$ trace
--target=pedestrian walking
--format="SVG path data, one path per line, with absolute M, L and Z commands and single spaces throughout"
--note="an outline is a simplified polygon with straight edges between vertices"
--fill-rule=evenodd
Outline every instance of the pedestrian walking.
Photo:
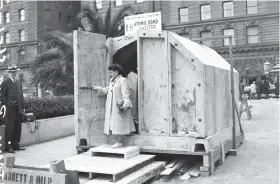
M 275 84 L 275 92 L 276 98 L 279 98 L 279 78 L 277 77 Z
M 20 143 L 22 123 L 22 115 L 24 112 L 24 108 L 22 86 L 21 82 L 17 79 L 17 72 L 19 69 L 16 65 L 12 65 L 12 66 L 8 68 L 9 77 L 1 83 L 0 98 L 2 104 L 6 106 L 6 115 L 4 120 L 5 122 L 5 150 L 9 153 L 14 153 L 14 150 L 25 150 L 21 148 L 20 149 L 19 141 Z
M 252 119 L 250 109 L 249 111 L 249 107 L 247 99 L 247 94 L 244 93 L 245 84 L 246 83 L 241 80 L 239 84 L 239 94 L 240 94 L 239 98 L 240 102 L 239 112 L 239 116 L 241 117 L 243 110 L 243 106 L 245 106 L 245 112 L 246 110 L 248 120 Z
M 250 97 L 252 97 L 249 99 L 255 99 L 256 94 L 257 90 L 257 87 L 254 80 L 253 82 L 250 86 L 251 93 Z
M 103 95 L 107 95 L 106 104 L 105 120 L 104 127 L 104 133 L 108 135 L 117 135 L 117 142 L 111 148 L 118 148 L 123 146 L 122 143 L 123 136 L 132 133 L 130 132 L 135 132 L 135 128 L 131 111 L 132 105 L 130 98 L 130 91 L 128 81 L 128 79 L 123 77 L 122 75 L 124 72 L 123 68 L 117 64 L 113 64 L 108 67 L 108 69 L 111 77 L 109 86 L 104 88 L 97 86 L 93 86 L 94 91 L 96 89 L 98 94 Z
M 263 83 L 263 88 L 264 92 L 263 92 L 265 95 L 265 99 L 268 99 L 269 97 L 269 91 L 270 87 L 269 83 L 267 79 L 265 79 Z
M 262 89 L 261 91 L 262 83 L 262 82 L 260 78 L 258 78 L 256 82 L 257 90 L 257 100 L 260 100 L 261 98 L 261 93 Z

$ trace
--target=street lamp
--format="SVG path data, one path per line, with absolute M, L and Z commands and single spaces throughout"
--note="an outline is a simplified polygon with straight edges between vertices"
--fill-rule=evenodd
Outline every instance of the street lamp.
M 249 85 L 249 73 L 250 67 L 248 67 L 244 70 L 246 70 L 246 76 L 247 74 L 246 81 L 247 85 Z
M 267 74 L 269 73 L 270 68 L 271 64 L 270 63 L 266 61 L 264 64 L 264 73 Z

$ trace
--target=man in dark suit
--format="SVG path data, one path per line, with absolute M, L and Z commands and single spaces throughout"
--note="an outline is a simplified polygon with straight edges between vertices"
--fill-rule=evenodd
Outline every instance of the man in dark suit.
M 2 82 L 1 86 L 0 97 L 2 104 L 6 106 L 5 127 L 5 147 L 7 152 L 10 153 L 14 153 L 14 150 L 22 150 L 19 145 L 20 140 L 21 136 L 21 117 L 24 112 L 23 95 L 21 82 L 16 79 L 17 77 L 17 71 L 20 69 L 15 65 L 10 66 L 12 67 L 8 67 L 9 77 L 10 78 L 8 78 Z

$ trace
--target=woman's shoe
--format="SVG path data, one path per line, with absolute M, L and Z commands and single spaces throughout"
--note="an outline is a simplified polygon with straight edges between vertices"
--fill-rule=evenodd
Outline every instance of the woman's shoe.
M 113 146 L 112 144 L 112 148 L 121 148 L 122 147 L 122 143 L 116 142 Z

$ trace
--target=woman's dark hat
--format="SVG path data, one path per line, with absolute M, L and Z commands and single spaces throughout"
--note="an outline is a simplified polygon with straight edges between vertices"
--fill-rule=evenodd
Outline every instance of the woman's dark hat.
M 7 70 L 5 71 L 11 72 L 15 72 L 21 69 L 17 67 L 16 64 L 12 64 L 14 65 L 9 66 Z
M 124 71 L 123 67 L 118 64 L 114 63 L 115 64 L 111 64 L 108 68 L 108 70 L 118 71 L 119 73 L 123 74 L 124 72 Z

